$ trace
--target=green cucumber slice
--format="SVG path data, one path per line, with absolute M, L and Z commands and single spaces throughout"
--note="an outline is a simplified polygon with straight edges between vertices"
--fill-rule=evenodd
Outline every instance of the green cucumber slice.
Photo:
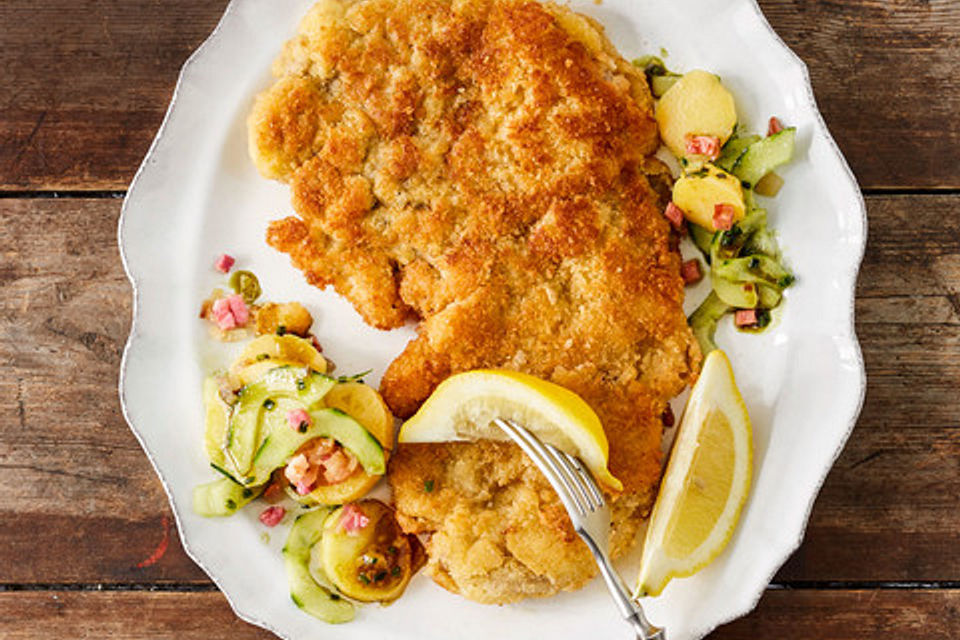
M 713 239 L 716 232 L 691 222 L 688 222 L 688 227 L 690 234 L 692 240 L 697 247 L 702 252 L 709 263 Z
M 230 419 L 225 450 L 225 465 L 250 484 L 255 483 L 248 476 L 255 456 L 263 443 L 264 434 L 261 428 L 266 402 L 285 398 L 297 401 L 302 408 L 310 409 L 321 402 L 326 394 L 337 382 L 332 378 L 303 367 L 284 366 L 271 370 L 260 380 L 243 387 L 238 394 L 239 398 Z
M 731 172 L 742 180 L 751 189 L 763 176 L 790 161 L 794 153 L 796 128 L 787 128 L 775 134 L 762 139 L 751 144 L 735 163 Z
M 733 309 L 721 300 L 713 290 L 707 297 L 688 319 L 691 328 L 700 345 L 702 353 L 705 357 L 711 351 L 717 348 L 714 338 L 718 322 L 725 314 Z
M 262 493 L 263 487 L 243 487 L 230 478 L 225 477 L 197 486 L 193 489 L 192 506 L 195 513 L 205 517 L 221 517 L 231 515 Z
M 733 307 L 740 308 L 755 308 L 759 300 L 756 284 L 752 283 L 731 281 L 718 275 L 715 271 L 711 271 L 711 282 L 713 290 L 720 299 L 725 303 Z
M 734 166 L 749 146 L 761 140 L 761 136 L 754 134 L 743 136 L 736 135 L 727 141 L 723 147 L 720 155 L 714 164 L 728 172 L 732 172 Z
M 204 379 L 202 393 L 205 410 L 205 431 L 204 440 L 205 450 L 210 462 L 221 467 L 224 465 L 224 447 L 229 418 L 230 408 L 221 398 L 217 379 L 211 376 Z
M 276 408 L 268 415 L 265 441 L 254 457 L 251 483 L 259 484 L 265 481 L 275 469 L 285 465 L 298 449 L 308 441 L 318 438 L 332 438 L 353 454 L 366 472 L 371 475 L 383 475 L 385 471 L 385 458 L 382 445 L 354 419 L 342 411 L 332 408 L 315 409 L 309 412 L 313 422 L 304 432 L 293 429 L 287 424 L 284 403 L 278 401 Z
M 329 623 L 343 623 L 352 620 L 355 614 L 355 606 L 335 592 L 327 579 L 325 585 L 320 585 L 311 573 L 311 551 L 321 539 L 323 531 L 323 523 L 334 509 L 324 507 L 299 516 L 292 527 L 283 550 L 284 561 L 292 601 L 301 609 L 310 615 Z

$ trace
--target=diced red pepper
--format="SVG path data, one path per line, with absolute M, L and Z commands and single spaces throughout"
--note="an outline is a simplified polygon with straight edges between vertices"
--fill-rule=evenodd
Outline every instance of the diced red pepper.
M 312 424 L 312 418 L 306 410 L 302 409 L 296 409 L 288 411 L 286 418 L 289 426 L 296 431 L 304 430 Z
M 714 136 L 688 135 L 685 139 L 685 152 L 690 155 L 705 156 L 711 160 L 716 159 L 720 154 L 721 146 L 719 138 Z
M 774 116 L 769 119 L 767 136 L 771 136 L 776 134 L 784 129 L 782 122 L 776 117 Z
M 681 267 L 681 275 L 684 281 L 684 283 L 688 285 L 697 283 L 703 278 L 703 274 L 701 268 L 699 260 L 694 258 L 684 262 Z
M 756 309 L 738 309 L 734 315 L 734 321 L 736 326 L 741 327 L 746 327 L 755 326 L 757 323 L 757 314 Z
M 350 504 L 344 505 L 340 523 L 341 528 L 347 533 L 355 533 L 368 525 L 370 521 L 369 517 L 365 515 L 361 509 L 351 502 Z
M 672 202 L 669 202 L 664 212 L 664 215 L 675 229 L 682 232 L 685 228 L 685 214 L 683 210 Z
M 728 230 L 732 227 L 735 214 L 735 208 L 730 204 L 725 203 L 715 204 L 712 221 L 715 230 Z
M 211 310 L 212 317 L 217 326 L 222 330 L 234 329 L 237 325 L 236 320 L 231 310 L 229 301 L 225 298 L 221 298 L 214 301 Z
M 266 527 L 274 527 L 282 521 L 286 514 L 285 508 L 281 506 L 271 506 L 260 513 L 259 519 Z
M 315 335 L 311 334 L 310 335 L 311 344 L 318 353 L 322 353 L 323 351 L 322 347 L 319 341 Z
M 235 263 L 235 259 L 231 256 L 225 253 L 220 255 L 217 259 L 215 263 L 215 268 L 219 271 L 225 274 L 229 272 Z

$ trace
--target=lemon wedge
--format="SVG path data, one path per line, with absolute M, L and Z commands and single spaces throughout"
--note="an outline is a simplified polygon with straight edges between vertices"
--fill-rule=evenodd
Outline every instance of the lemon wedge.
M 401 427 L 398 440 L 402 443 L 490 440 L 510 440 L 492 421 L 498 418 L 512 420 L 525 427 L 543 440 L 582 460 L 600 483 L 616 491 L 622 490 L 622 484 L 608 470 L 608 444 L 600 419 L 586 402 L 570 390 L 528 374 L 505 370 L 474 370 L 449 377 L 439 385 L 414 416 Z
M 706 357 L 700 376 L 689 397 L 647 530 L 637 590 L 639 596 L 658 596 L 672 578 L 688 576 L 703 568 L 720 554 L 731 538 L 749 491 L 752 471 L 752 440 L 750 419 L 736 384 L 729 360 L 721 350 L 714 350 Z

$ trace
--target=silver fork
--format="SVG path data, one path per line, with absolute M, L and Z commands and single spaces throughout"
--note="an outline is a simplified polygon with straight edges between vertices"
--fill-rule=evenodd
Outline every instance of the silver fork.
M 610 512 L 602 493 L 591 474 L 578 459 L 540 440 L 527 429 L 510 420 L 494 419 L 494 423 L 516 442 L 542 472 L 556 492 L 567 510 L 575 531 L 584 541 L 594 556 L 606 584 L 617 606 L 625 620 L 632 625 L 640 640 L 665 640 L 665 630 L 654 626 L 647 620 L 640 605 L 632 598 L 630 592 L 611 563 L 608 551 L 610 527 Z

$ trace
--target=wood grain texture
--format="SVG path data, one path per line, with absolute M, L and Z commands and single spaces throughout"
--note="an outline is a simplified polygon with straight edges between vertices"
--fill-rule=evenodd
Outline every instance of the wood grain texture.
M 238 620 L 220 593 L 106 592 L 49 591 L 0 593 L 0 635 L 6 640 L 34 640 L 38 638 L 74 638 L 78 640 L 154 640 L 158 638 L 175 638 L 179 640 L 269 640 L 274 635 Z M 960 590 L 828 591 L 774 591 L 766 592 L 756 612 L 711 634 L 708 640 L 809 640 L 813 638 L 842 638 L 846 640 L 876 640 L 880 638 L 909 638 L 913 640 L 955 640 L 960 624 Z M 325 627 L 318 622 L 318 637 Z
M 0 583 L 206 583 L 206 579 L 185 555 L 173 532 L 167 553 L 152 567 L 136 568 L 160 543 L 169 509 L 159 483 L 120 414 L 116 391 L 117 367 L 128 327 L 130 295 L 114 242 L 119 200 L 0 200 L 0 495 Z M 960 206 L 959 196 L 868 197 L 871 231 L 857 300 L 858 327 L 868 371 L 868 393 L 859 425 L 829 477 L 814 510 L 804 544 L 776 579 L 794 581 L 857 580 L 956 580 L 960 575 L 960 419 L 960 238 L 952 212 Z
M 210 2 L 125 0 L 37 3 L 27 0 L 7 0 L 1 4 L 0 82 L 9 89 L 0 93 L 0 189 L 125 189 L 160 124 L 182 63 L 212 30 L 227 3 L 223 0 Z M 839 1 L 762 0 L 761 4 L 773 27 L 806 62 L 826 120 L 864 187 L 960 187 L 960 128 L 954 115 L 960 108 L 960 5 L 953 0 Z

